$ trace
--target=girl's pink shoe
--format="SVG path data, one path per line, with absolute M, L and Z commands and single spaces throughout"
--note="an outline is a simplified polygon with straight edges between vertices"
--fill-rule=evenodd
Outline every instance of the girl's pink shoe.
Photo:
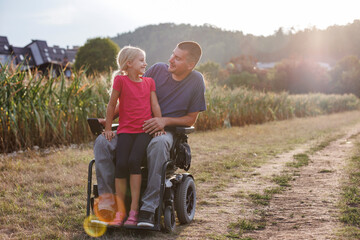
M 129 213 L 129 217 L 128 218 L 124 224 L 124 225 L 129 226 L 136 226 L 138 221 L 138 211 L 131 210 Z
M 116 212 L 115 217 L 113 221 L 109 223 L 109 225 L 114 226 L 122 226 L 124 222 L 126 215 L 124 213 L 120 212 Z

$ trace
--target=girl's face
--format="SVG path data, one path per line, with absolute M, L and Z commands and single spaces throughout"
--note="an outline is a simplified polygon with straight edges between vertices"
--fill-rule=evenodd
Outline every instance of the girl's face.
M 128 63 L 129 71 L 130 69 L 136 73 L 140 74 L 144 74 L 147 65 L 145 55 L 143 53 L 139 53 L 135 58 L 135 59 Z

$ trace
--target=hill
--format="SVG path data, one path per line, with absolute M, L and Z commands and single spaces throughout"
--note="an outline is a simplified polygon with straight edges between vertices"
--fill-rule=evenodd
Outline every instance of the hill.
M 131 32 L 119 34 L 111 39 L 121 47 L 128 45 L 138 46 L 144 49 L 147 53 L 147 58 L 149 65 L 159 61 L 167 62 L 168 59 L 177 42 L 188 40 L 193 40 L 199 42 L 203 49 L 203 56 L 201 62 L 213 61 L 223 65 L 233 57 L 244 55 L 250 55 L 261 61 L 278 61 L 284 58 L 293 57 L 303 57 L 325 62 L 332 64 L 347 55 L 355 55 L 360 57 L 360 20 L 356 20 L 352 23 L 343 26 L 333 25 L 324 30 L 314 28 L 296 32 L 284 32 L 282 27 L 272 35 L 268 36 L 256 36 L 249 34 L 245 35 L 240 31 L 226 31 L 214 26 L 207 24 L 200 26 L 194 26 L 187 24 L 182 24 L 164 23 L 156 25 L 149 25 L 141 27 Z

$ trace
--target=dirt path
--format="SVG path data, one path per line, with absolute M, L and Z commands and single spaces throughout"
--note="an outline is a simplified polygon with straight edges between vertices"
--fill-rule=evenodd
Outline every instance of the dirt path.
M 285 164 L 293 160 L 293 155 L 305 152 L 314 146 L 315 142 L 309 142 L 289 152 L 280 155 L 250 173 L 245 177 L 233 183 L 222 191 L 216 191 L 198 205 L 195 221 L 185 229 L 181 229 L 179 238 L 188 239 L 226 239 L 229 233 L 228 227 L 230 223 L 235 223 L 240 219 L 255 219 L 262 215 L 266 224 L 265 228 L 240 235 L 242 237 L 250 237 L 254 239 L 335 239 L 337 229 L 341 226 L 338 220 L 337 204 L 339 199 L 341 190 L 340 183 L 343 176 L 344 167 L 354 145 L 349 139 L 352 135 L 360 133 L 360 124 L 347 129 L 345 136 L 331 142 L 327 147 L 311 155 L 309 165 L 299 168 L 294 180 L 290 182 L 291 186 L 281 193 L 273 196 L 268 206 L 259 206 L 254 204 L 248 196 L 251 193 L 263 193 L 265 189 L 273 188 L 277 185 L 271 181 L 272 176 L 281 174 L 287 171 L 295 171 Z M 197 186 L 210 188 L 204 182 Z

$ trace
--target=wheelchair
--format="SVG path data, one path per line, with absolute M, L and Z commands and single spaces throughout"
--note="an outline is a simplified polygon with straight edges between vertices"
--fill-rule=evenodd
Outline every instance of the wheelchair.
M 154 227 L 122 226 L 122 228 L 131 229 L 142 229 L 160 231 L 163 229 L 167 232 L 174 232 L 176 228 L 176 215 L 180 224 L 189 224 L 193 219 L 195 214 L 196 202 L 196 191 L 194 177 L 189 173 L 175 173 L 180 168 L 186 171 L 190 169 L 191 155 L 189 145 L 187 144 L 188 134 L 195 131 L 194 127 L 171 127 L 166 131 L 172 131 L 174 137 L 174 141 L 170 151 L 170 159 L 166 160 L 162 167 L 160 195 L 160 202 L 155 214 L 155 222 Z M 86 215 L 89 216 L 91 212 L 94 216 L 94 200 L 99 197 L 97 185 L 92 183 L 92 174 L 95 158 L 89 162 L 88 173 L 87 196 L 87 202 Z M 96 118 L 88 119 L 88 123 L 93 134 L 97 136 L 102 133 L 103 127 Z M 146 161 L 141 170 L 142 174 L 141 196 L 146 188 L 148 179 L 147 172 Z M 125 204 L 127 213 L 130 208 L 130 204 L 131 200 L 129 186 Z M 112 124 L 112 131 L 117 129 L 118 124 Z

